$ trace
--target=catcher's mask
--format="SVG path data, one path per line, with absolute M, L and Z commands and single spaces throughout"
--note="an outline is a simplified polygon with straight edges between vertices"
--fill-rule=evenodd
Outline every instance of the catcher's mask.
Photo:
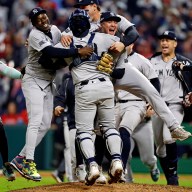
M 76 9 L 71 15 L 69 19 L 69 26 L 75 37 L 83 37 L 87 35 L 89 31 L 90 27 L 89 16 L 87 12 L 87 11 L 80 9 Z

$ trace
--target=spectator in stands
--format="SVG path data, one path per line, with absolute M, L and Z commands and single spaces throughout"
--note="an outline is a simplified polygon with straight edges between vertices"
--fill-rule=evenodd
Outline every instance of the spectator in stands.
M 26 122 L 26 118 L 24 113 L 17 113 L 17 106 L 15 102 L 13 101 L 11 101 L 8 103 L 7 110 L 2 116 L 2 120 L 5 125 L 12 125 L 25 124 Z

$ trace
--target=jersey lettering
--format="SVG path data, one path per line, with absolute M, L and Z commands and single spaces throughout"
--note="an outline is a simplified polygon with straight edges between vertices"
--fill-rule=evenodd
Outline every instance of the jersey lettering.
M 167 76 L 175 76 L 173 70 L 167 69 L 166 70 Z
M 174 73 L 173 70 L 170 70 L 170 69 L 166 69 L 165 72 L 164 71 L 163 69 L 156 70 L 156 72 L 158 74 L 159 77 L 163 77 L 166 74 L 166 76 L 172 76 L 173 77 L 176 75 Z M 164 73 L 166 73 L 164 74 Z

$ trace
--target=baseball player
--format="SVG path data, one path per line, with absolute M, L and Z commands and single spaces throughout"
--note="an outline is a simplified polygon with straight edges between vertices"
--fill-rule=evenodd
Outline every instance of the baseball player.
M 120 130 L 121 137 L 123 141 L 122 159 L 124 164 L 124 170 L 126 166 L 130 148 L 130 135 L 132 134 L 133 130 L 137 133 L 137 131 L 133 129 L 142 121 L 141 126 L 146 125 L 144 131 L 148 130 L 148 134 L 146 134 L 148 138 L 144 141 L 140 141 L 140 145 L 141 157 L 146 164 L 151 168 L 151 175 L 153 180 L 157 182 L 159 175 L 159 171 L 156 164 L 157 160 L 154 155 L 154 151 L 152 127 L 150 126 L 150 122 L 144 123 L 144 117 L 146 109 L 146 102 L 142 101 L 141 99 L 134 96 L 127 92 L 122 90 L 117 90 L 117 102 L 116 107 L 117 125 L 116 127 L 120 127 L 119 132 Z M 157 76 L 150 63 L 147 59 L 140 55 L 132 51 L 133 44 L 129 45 L 131 46 L 126 47 L 127 51 L 125 55 L 125 63 L 131 60 L 138 69 L 147 77 L 152 80 L 151 81 L 157 88 L 159 91 Z M 104 33 L 109 33 L 113 36 L 115 34 L 117 29 L 118 23 L 120 21 L 120 17 L 119 17 L 114 14 L 110 12 L 103 12 L 101 15 L 101 19 L 100 21 L 101 27 L 100 31 Z M 136 140 L 142 140 L 138 137 L 143 133 L 139 127 L 138 129 L 140 134 L 134 134 L 136 135 Z M 120 181 L 121 182 L 125 181 L 123 176 Z M 130 110 L 132 115 L 134 110 L 133 118 L 129 113 Z M 120 120 L 122 124 L 119 126 Z M 147 151 L 147 153 L 143 153 L 143 151 Z M 131 116 L 129 119 L 129 115 Z
M 116 182 L 121 176 L 123 169 L 121 159 L 121 140 L 118 132 L 115 128 L 114 103 L 114 92 L 112 83 L 108 74 L 97 70 L 98 63 L 99 65 L 109 56 L 101 53 L 107 52 L 110 47 L 117 41 L 119 44 L 119 53 L 124 49 L 124 45 L 119 42 L 119 38 L 108 34 L 98 33 L 89 33 L 90 24 L 88 15 L 86 11 L 79 9 L 74 11 L 69 19 L 69 26 L 73 33 L 73 42 L 70 46 L 80 47 L 88 44 L 90 46 L 94 47 L 94 53 L 88 58 L 75 58 L 70 66 L 74 85 L 75 85 L 75 119 L 77 131 L 77 140 L 87 166 L 87 175 L 85 179 L 85 185 L 93 185 L 100 174 L 98 166 L 95 160 L 95 153 L 93 140 L 92 136 L 93 132 L 95 115 L 98 115 L 102 128 L 101 132 L 106 140 L 106 144 L 111 156 L 111 163 L 109 171 L 109 177 L 110 175 L 109 183 Z M 99 43 L 105 41 L 105 44 Z
M 3 172 L 2 170 L 3 175 L 7 178 L 8 181 L 12 181 L 15 180 L 15 175 L 13 170 L 8 161 L 8 145 L 7 138 L 5 132 L 3 123 L 0 116 L 0 153 L 2 158 L 3 166 L 2 165 Z M 9 67 L 1 61 L 0 62 L 0 73 L 1 75 L 9 77 L 15 79 L 21 79 L 22 77 L 22 73 L 13 68 Z
M 44 66 L 39 64 L 38 60 L 43 53 L 52 57 L 70 57 L 79 55 L 84 56 L 88 56 L 92 53 L 93 49 L 89 47 L 81 48 L 72 48 L 68 50 L 52 47 L 60 41 L 61 36 L 61 32 L 55 25 L 51 25 L 48 17 L 45 10 L 39 7 L 36 7 L 31 10 L 29 14 L 29 18 L 33 26 L 28 39 L 28 54 L 29 52 L 28 61 L 25 69 L 25 73 L 22 79 L 22 89 L 26 100 L 26 104 L 28 115 L 29 123 L 27 128 L 26 137 L 26 143 L 24 147 L 19 154 L 11 161 L 11 165 L 24 177 L 28 179 L 36 181 L 40 181 L 41 177 L 37 171 L 35 162 L 34 161 L 34 154 L 36 146 L 40 143 L 42 139 L 45 135 L 50 127 L 51 123 L 53 108 L 53 88 L 54 84 L 53 81 L 56 73 L 56 69 L 46 67 L 46 62 Z
M 174 32 L 170 31 L 166 31 L 159 36 L 160 42 L 160 47 L 162 52 L 154 54 L 150 60 L 154 67 L 159 78 L 161 86 L 161 90 L 160 93 L 162 97 L 171 111 L 177 119 L 179 123 L 183 123 L 182 122 L 184 115 L 184 109 L 182 104 L 184 92 L 183 86 L 182 86 L 180 81 L 176 78 L 174 73 L 172 69 L 172 64 L 175 60 L 179 60 L 185 63 L 189 61 L 188 59 L 176 53 L 175 50 L 177 46 L 177 38 Z M 152 119 L 153 123 L 155 142 L 157 148 L 156 152 L 159 158 L 161 166 L 164 172 L 168 185 L 179 185 L 177 170 L 178 163 L 177 146 L 175 140 L 170 133 L 168 128 L 166 124 L 155 114 Z
M 117 128 L 119 129 L 123 143 L 122 155 L 122 159 L 124 164 L 124 169 L 126 169 L 127 161 L 129 155 L 129 163 L 131 158 L 133 149 L 135 145 L 137 145 L 142 162 L 150 169 L 151 177 L 153 181 L 157 181 L 159 179 L 160 173 L 159 169 L 157 167 L 157 159 L 154 153 L 154 141 L 153 136 L 152 123 L 148 114 L 146 115 L 146 102 L 128 92 L 121 90 L 116 90 L 116 118 Z M 137 53 L 133 51 L 133 44 L 126 47 L 127 55 L 125 58 L 126 61 L 132 63 L 134 67 L 135 67 L 152 82 L 158 81 L 157 76 L 149 60 Z M 130 165 L 130 162 L 127 167 L 129 175 L 128 174 L 129 182 L 133 182 L 133 177 Z M 125 182 L 126 181 L 124 173 L 120 181 Z M 150 109 L 150 105 L 148 108 Z

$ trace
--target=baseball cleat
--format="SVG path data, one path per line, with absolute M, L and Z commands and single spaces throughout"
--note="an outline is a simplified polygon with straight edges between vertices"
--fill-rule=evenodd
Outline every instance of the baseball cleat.
M 41 181 L 41 177 L 38 172 L 36 168 L 36 165 L 34 161 L 30 161 L 30 162 L 25 161 L 22 171 L 23 174 L 24 172 L 24 175 L 23 176 L 28 179 L 30 180 L 37 181 Z
M 160 176 L 160 172 L 158 168 L 155 169 L 150 171 L 151 177 L 154 182 L 157 182 Z
M 2 167 L 3 170 L 2 171 L 3 175 L 7 178 L 8 181 L 14 181 L 15 179 L 15 175 L 13 169 L 10 164 L 11 163 L 8 162 L 4 163 L 4 165 Z
M 172 176 L 168 178 L 167 179 L 167 185 L 170 185 L 179 186 L 179 184 L 178 177 L 174 175 L 175 176 Z
M 10 163 L 11 166 L 21 174 L 21 176 L 24 176 L 24 173 L 22 171 L 24 165 L 25 159 L 24 157 L 20 156 L 16 156 Z
M 182 141 L 185 140 L 191 136 L 192 136 L 190 132 L 186 131 L 181 127 L 181 126 L 177 128 L 172 131 L 171 130 L 171 135 L 173 139 Z
M 85 165 L 79 165 L 76 169 L 76 177 L 77 177 L 79 182 L 85 182 L 85 178 L 87 173 L 86 173 L 85 169 Z
M 110 177 L 108 181 L 109 184 L 116 183 L 119 181 L 123 172 L 123 168 L 121 160 L 117 159 L 113 159 L 115 160 L 112 160 L 111 165 L 109 171 L 109 175 Z
M 100 172 L 100 174 L 96 181 L 97 184 L 107 184 L 107 180 L 102 171 L 102 168 L 99 168 Z
M 54 170 L 56 171 L 52 172 L 52 174 L 51 174 L 53 178 L 58 182 L 56 183 L 60 183 L 64 182 L 64 174 L 58 171 L 58 170 Z
M 126 177 L 124 171 L 123 171 L 121 176 L 118 182 L 121 183 L 125 183 L 126 181 Z
M 89 186 L 94 184 L 97 179 L 98 177 L 99 179 L 100 174 L 99 169 L 97 163 L 94 162 L 90 164 L 89 167 L 89 171 L 86 176 L 85 179 L 85 184 Z

